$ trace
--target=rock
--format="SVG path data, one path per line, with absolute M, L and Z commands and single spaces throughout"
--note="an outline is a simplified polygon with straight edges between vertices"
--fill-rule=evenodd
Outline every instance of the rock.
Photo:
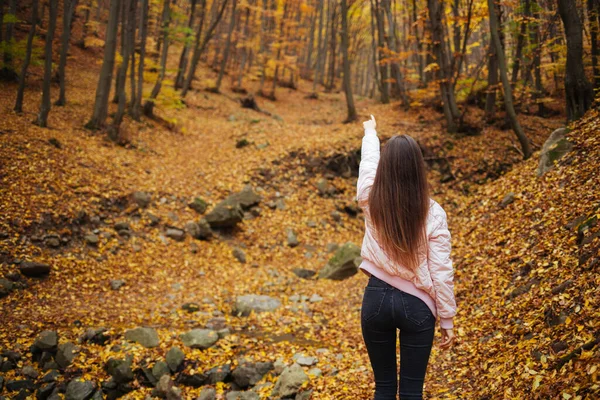
M 177 241 L 183 241 L 185 238 L 185 231 L 177 228 L 167 228 L 165 235 L 170 238 Z
M 159 224 L 161 220 L 160 217 L 148 212 L 146 215 L 148 218 L 150 227 L 151 226 L 155 226 Z
M 515 199 L 515 194 L 512 192 L 507 193 L 500 203 L 500 207 L 504 208 L 508 206 L 509 204 L 513 203 Z
M 558 342 L 553 342 L 551 345 L 552 350 L 556 353 L 560 353 L 562 351 L 566 350 L 568 347 L 567 343 L 563 341 L 556 341 Z
M 274 388 L 272 392 L 272 396 L 276 397 L 278 396 L 282 398 L 291 397 L 297 393 L 305 382 L 308 381 L 308 377 L 300 365 L 295 363 L 284 369 L 282 373 L 277 380 Z
M 232 250 L 232 255 L 241 263 L 246 263 L 246 257 L 245 252 L 241 249 L 237 247 Z
M 164 375 L 159 381 L 153 393 L 156 397 L 164 398 L 168 400 L 178 400 L 183 398 L 181 394 L 181 390 L 175 387 L 173 382 L 170 376 Z
M 208 384 L 215 384 L 219 382 L 229 382 L 231 375 L 231 364 L 226 364 L 221 366 L 215 367 L 207 371 L 206 374 L 208 377 Z
M 188 234 L 194 238 L 200 240 L 206 240 L 212 237 L 213 233 L 211 229 L 210 225 L 204 217 L 197 223 L 193 221 L 186 222 L 185 229 Z
M 1 393 L 4 387 L 4 377 L 2 376 L 0 376 L 0 393 Z
M 125 338 L 126 340 L 138 343 L 147 348 L 157 347 L 159 344 L 159 338 L 157 332 L 152 328 L 137 327 L 139 328 L 129 329 L 125 334 Z
M 192 302 L 188 302 L 190 303 L 185 303 L 182 305 L 182 309 L 190 313 L 196 312 L 200 310 L 200 305 L 196 303 Z
M 185 359 L 185 355 L 181 349 L 177 347 L 173 347 L 166 353 L 166 362 L 169 368 L 173 372 L 177 372 L 177 371 Z
M 97 245 L 99 242 L 99 237 L 95 234 L 92 233 L 85 235 L 84 239 L 86 243 L 92 246 L 97 246 Z
M 326 247 L 328 253 L 331 253 L 339 249 L 339 245 L 336 243 L 328 243 Z
M 106 328 L 88 328 L 85 333 L 81 336 L 80 341 L 83 342 L 89 342 L 100 345 L 104 345 L 110 338 L 110 336 L 104 334 L 108 331 Z
M 38 373 L 33 366 L 29 365 L 26 366 L 21 369 L 21 374 L 25 377 L 35 380 L 37 379 L 39 375 Z
M 54 235 L 48 235 L 44 238 L 44 242 L 47 247 L 52 248 L 59 248 L 61 245 L 60 239 L 58 236 Z
M 62 344 L 58 345 L 58 350 L 55 359 L 56 363 L 63 369 L 67 368 L 71 364 L 75 357 L 75 346 L 72 342 L 67 342 Z
M 249 145 L 250 145 L 250 140 L 249 142 L 246 138 L 242 138 L 238 140 L 237 141 L 235 147 L 238 149 L 240 149 Z
M 62 149 L 62 143 L 57 139 L 53 137 L 49 139 L 48 138 L 48 143 L 52 145 L 53 146 L 58 149 Z
M 41 332 L 35 341 L 34 346 L 36 349 L 52 351 L 57 348 L 58 342 L 58 335 L 56 331 L 45 330 Z
M 337 191 L 337 190 L 334 186 L 329 184 L 329 183 L 326 179 L 322 179 L 318 181 L 316 186 L 319 194 L 322 197 L 328 197 L 334 195 Z
M 318 361 L 317 357 L 305 356 L 301 354 L 296 354 L 293 358 L 295 362 L 301 366 L 311 366 L 315 365 Z
M 227 205 L 232 206 L 239 206 L 243 210 L 247 210 L 256 205 L 260 203 L 261 197 L 248 185 L 242 191 L 233 194 L 229 196 L 216 206 L 223 206 Z
M 14 288 L 14 284 L 10 281 L 4 278 L 0 279 L 0 298 L 7 296 Z
M 303 279 L 308 279 L 314 276 L 317 273 L 314 271 L 302 268 L 294 268 L 293 271 L 294 274 L 299 277 Z
M 297 393 L 294 399 L 295 400 L 310 400 L 313 392 L 313 390 L 308 390 L 301 392 Z
M 306 222 L 307 226 L 313 228 L 317 227 L 317 223 L 315 222 L 316 221 L 310 220 Z
M 199 197 L 195 197 L 193 201 L 188 204 L 188 207 L 200 214 L 204 214 L 206 212 L 208 205 L 208 203 Z
M 181 339 L 185 346 L 193 348 L 206 349 L 214 345 L 219 339 L 218 335 L 215 331 L 207 329 L 194 329 L 180 336 Z
M 181 373 L 177 381 L 186 386 L 197 388 L 201 387 L 207 384 L 208 378 L 206 374 L 200 373 L 189 374 Z
M 323 298 L 317 294 L 314 294 L 310 297 L 309 302 L 313 303 L 320 302 L 324 299 Z
M 116 280 L 111 280 L 110 283 L 111 289 L 115 291 L 120 289 L 120 288 L 126 284 L 126 283 L 124 280 L 120 279 L 114 279 Z
M 44 384 L 45 383 L 55 382 L 60 375 L 58 371 L 56 370 L 52 370 L 44 375 L 41 380 Z
M 18 266 L 20 271 L 24 276 L 31 277 L 41 277 L 46 276 L 50 273 L 51 269 L 50 265 L 44 263 L 38 262 L 31 262 L 27 261 L 22 263 Z
M 118 222 L 114 224 L 114 230 L 118 232 L 126 230 L 125 231 L 131 230 L 130 229 L 130 224 L 127 222 L 121 221 L 123 222 Z
M 259 362 L 257 363 L 243 363 L 236 368 L 232 373 L 233 380 L 239 388 L 244 389 L 257 384 L 264 376 L 266 374 L 274 368 L 273 363 L 267 362 Z
M 79 379 L 74 379 L 69 382 L 66 388 L 66 392 L 65 397 L 66 400 L 87 400 L 91 398 L 95 390 L 95 386 L 92 382 L 88 381 L 84 381 Z
M 253 310 L 255 313 L 270 312 L 275 310 L 281 306 L 281 302 L 279 300 L 269 296 L 263 295 L 257 295 L 251 294 L 237 297 L 236 301 L 234 314 L 245 316 L 248 316 Z
M 7 380 L 5 386 L 7 391 L 10 392 L 21 391 L 19 390 L 25 389 L 31 391 L 35 390 L 35 385 L 32 379 L 20 379 L 18 380 Z
M 157 361 L 154 365 L 152 369 L 152 374 L 157 381 L 161 379 L 162 377 L 166 375 L 170 375 L 170 369 L 167 363 L 163 361 Z
M 295 247 L 299 245 L 299 241 L 298 241 L 296 233 L 291 229 L 287 229 L 286 235 L 287 239 L 287 245 L 290 247 Z
M 243 211 L 239 205 L 217 205 L 205 217 L 211 228 L 232 228 L 243 220 Z
M 541 176 L 553 168 L 555 162 L 572 150 L 573 144 L 565 137 L 568 132 L 568 128 L 559 128 L 553 132 L 545 142 L 540 153 L 540 159 L 537 171 L 537 177 Z
M 199 397 L 195 400 L 216 400 L 216 390 L 213 388 L 206 388 L 201 391 Z
M 36 392 L 36 399 L 39 400 L 45 400 L 49 398 L 50 396 L 54 391 L 56 387 L 56 383 L 55 382 L 51 382 L 44 385 L 39 388 Z
M 280 375 L 287 366 L 283 360 L 284 359 L 278 358 L 273 364 L 275 374 Z
M 140 191 L 137 191 L 132 194 L 133 201 L 141 208 L 146 208 L 151 202 L 151 195 L 148 193 Z
M 314 367 L 316 368 L 313 368 L 308 371 L 308 375 L 311 376 L 318 377 L 322 376 L 322 372 L 321 369 Z
M 251 391 L 242 392 L 238 391 L 233 391 L 228 393 L 227 393 L 225 397 L 225 400 L 258 400 L 260 399 L 259 395 L 255 392 Z
M 358 272 L 358 267 L 360 264 L 359 260 L 361 249 L 353 243 L 349 242 L 338 249 L 334 255 L 329 261 L 324 268 L 319 271 L 318 277 L 320 278 L 336 280 L 342 280 L 352 276 Z
M 332 211 L 330 214 L 330 215 L 334 221 L 339 223 L 340 222 L 342 221 L 342 217 L 340 213 L 337 211 Z
M 125 359 L 120 359 L 110 358 L 106 364 L 106 369 L 108 373 L 114 380 L 117 384 L 124 383 L 133 381 L 134 377 L 131 361 L 129 358 Z

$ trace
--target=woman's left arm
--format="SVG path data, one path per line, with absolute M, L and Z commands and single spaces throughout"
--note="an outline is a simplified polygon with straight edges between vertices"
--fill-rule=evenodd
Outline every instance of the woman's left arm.
M 362 141 L 361 156 L 361 160 L 359 168 L 359 175 L 357 183 L 357 197 L 359 204 L 367 198 L 375 177 L 380 156 L 380 142 L 376 130 L 376 123 L 374 118 L 372 115 L 370 120 L 363 123 L 365 133 Z

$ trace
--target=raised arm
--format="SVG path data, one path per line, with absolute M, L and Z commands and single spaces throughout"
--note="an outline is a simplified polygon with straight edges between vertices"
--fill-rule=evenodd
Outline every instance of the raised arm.
M 374 118 L 372 115 L 370 120 L 363 123 L 364 129 L 365 130 L 362 142 L 361 156 L 361 160 L 359 168 L 359 175 L 357 183 L 357 198 L 360 205 L 363 200 L 367 199 L 375 177 L 380 156 L 380 142 L 376 130 L 376 123 Z

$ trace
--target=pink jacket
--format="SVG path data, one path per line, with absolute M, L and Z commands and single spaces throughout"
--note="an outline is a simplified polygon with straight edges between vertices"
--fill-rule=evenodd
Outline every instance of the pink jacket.
M 440 327 L 448 329 L 453 328 L 453 318 L 456 314 L 456 305 L 453 288 L 453 265 L 450 257 L 451 247 L 451 237 L 448 229 L 446 214 L 442 207 L 432 199 L 426 229 L 428 239 L 427 254 L 424 249 L 421 255 L 422 260 L 418 268 L 414 271 L 404 266 L 396 264 L 389 259 L 379 245 L 376 239 L 376 233 L 369 216 L 368 205 L 363 206 L 365 217 L 365 233 L 362 245 L 361 254 L 363 261 L 360 268 L 399 289 L 422 299 L 429 307 L 434 315 L 440 317 Z M 366 204 L 376 173 L 380 155 L 380 142 L 375 130 L 366 129 L 362 144 L 362 152 L 357 185 L 357 197 L 360 204 Z

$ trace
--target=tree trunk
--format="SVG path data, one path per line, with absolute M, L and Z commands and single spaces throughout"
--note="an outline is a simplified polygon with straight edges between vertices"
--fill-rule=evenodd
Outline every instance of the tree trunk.
M 108 111 L 108 103 L 113 72 L 114 67 L 120 6 L 121 0 L 111 0 L 110 6 L 109 17 L 106 31 L 107 33 L 105 43 L 103 62 L 96 91 L 95 103 L 92 117 L 86 125 L 86 128 L 94 130 L 100 129 L 104 126 Z
M 492 40 L 490 44 L 489 52 L 488 67 L 488 81 L 486 97 L 485 110 L 485 117 L 486 121 L 490 122 L 494 120 L 495 116 L 496 106 L 496 100 L 497 86 L 499 81 L 498 72 L 498 63 L 495 46 Z
M 42 99 L 39 113 L 35 124 L 43 128 L 47 127 L 47 120 L 51 107 L 50 91 L 51 87 L 52 59 L 52 46 L 57 17 L 57 10 L 58 6 L 57 1 L 50 1 L 49 18 L 49 22 L 48 29 L 46 33 L 44 69 L 44 75 Z
M 191 87 L 191 83 L 195 74 L 196 69 L 201 56 L 206 46 L 212 37 L 215 29 L 218 23 L 221 19 L 225 10 L 228 0 L 224 0 L 209 28 L 205 34 L 201 44 L 200 45 L 201 27 L 199 27 L 195 41 L 194 51 L 192 56 L 192 60 L 188 74 L 183 86 L 181 94 L 183 99 Z
M 170 0 L 164 0 L 162 15 L 162 24 L 161 22 L 162 30 L 162 49 L 159 74 L 149 98 L 144 104 L 143 111 L 146 116 L 152 117 L 153 115 L 154 103 L 160 92 L 163 80 L 165 76 L 169 44 L 169 34 L 170 12 Z
M 137 94 L 136 94 L 132 109 L 132 117 L 136 120 L 140 119 L 142 99 L 143 95 L 143 86 L 144 82 L 143 75 L 145 62 L 146 46 L 148 26 L 148 12 L 149 0 L 142 0 L 141 6 L 140 27 L 139 25 L 140 35 L 140 53 L 138 65 L 138 75 Z
M 565 30 L 567 42 L 567 55 L 565 85 L 568 121 L 570 121 L 578 119 L 583 116 L 591 105 L 593 100 L 593 90 L 585 74 L 583 62 L 583 47 L 582 24 L 577 11 L 577 4 L 571 0 L 558 0 L 558 8 Z
M 517 40 L 515 57 L 513 63 L 511 83 L 513 87 L 515 86 L 518 78 L 521 62 L 523 55 L 523 48 L 525 43 L 525 39 L 527 30 L 527 18 L 529 13 L 528 10 L 530 6 L 529 0 L 521 0 L 521 4 L 523 8 L 522 16 L 522 20 L 520 25 L 520 29 Z
M 55 104 L 58 106 L 64 106 L 66 103 L 65 73 L 65 71 L 69 46 L 71 30 L 72 20 L 76 6 L 77 0 L 64 0 L 63 21 L 63 29 L 61 37 L 61 51 L 58 69 L 58 75 L 60 88 L 59 97 Z
M 109 137 L 114 141 L 119 141 L 119 129 L 125 112 L 126 100 L 126 92 L 125 90 L 127 74 L 127 70 L 129 66 L 129 58 L 132 51 L 134 50 L 131 46 L 131 36 L 134 23 L 132 22 L 130 17 L 131 11 L 131 4 L 136 0 L 123 0 L 123 9 L 121 34 L 124 38 L 124 44 L 122 54 L 122 62 L 119 68 L 118 75 L 121 77 L 117 88 L 118 106 L 113 122 L 113 128 L 109 132 Z
M 351 122 L 357 120 L 357 115 L 353 97 L 351 81 L 351 73 L 350 62 L 348 52 L 349 41 L 348 38 L 348 11 L 347 0 L 341 0 L 341 22 L 342 26 L 341 39 L 341 46 L 343 57 L 343 69 L 344 91 L 346 99 L 348 113 L 346 122 Z
M 33 41 L 35 34 L 37 22 L 38 14 L 38 0 L 32 0 L 32 10 L 31 25 L 27 40 L 27 45 L 25 58 L 22 65 L 21 72 L 19 79 L 19 83 L 16 102 L 14 110 L 18 113 L 22 113 L 22 107 L 27 70 L 31 59 L 32 47 Z
M 137 0 L 130 0 L 130 13 L 129 24 L 130 28 L 129 33 L 130 59 L 131 57 L 130 74 L 130 94 L 131 98 L 129 104 L 129 114 L 133 117 L 133 109 L 136 102 L 136 96 L 137 92 L 136 81 L 135 76 L 136 78 L 135 48 L 137 12 Z
M 494 0 L 488 0 L 489 13 L 490 29 L 493 43 L 495 47 L 504 91 L 504 101 L 506 110 L 511 122 L 514 131 L 521 145 L 524 158 L 526 159 L 530 157 L 532 152 L 529 140 L 522 129 L 519 123 L 514 109 L 512 95 L 512 88 L 508 76 L 506 61 L 503 50 L 498 31 L 498 21 L 496 16 Z
M 589 27 L 591 46 L 592 62 L 594 78 L 594 88 L 600 88 L 600 73 L 599 60 L 600 50 L 598 46 L 598 36 L 600 28 L 600 12 L 598 0 L 588 0 L 588 14 L 590 29 Z
M 313 95 L 316 95 L 317 84 L 321 80 L 320 75 L 321 68 L 320 66 L 323 61 L 322 43 L 323 39 L 322 34 L 323 29 L 324 9 L 324 0 L 319 0 L 318 6 L 319 14 L 318 36 L 317 47 L 317 57 L 314 74 L 312 89 Z
M 391 8 L 391 0 L 383 0 L 382 3 L 384 12 L 387 16 L 389 31 L 387 36 L 388 40 L 388 45 L 395 55 L 399 54 L 399 48 L 397 42 L 395 33 L 396 31 L 396 27 Z M 395 79 L 400 97 L 404 108 L 409 108 L 410 102 L 406 90 L 403 76 L 400 70 L 399 64 L 396 60 L 391 63 L 391 69 Z
M 332 1 L 330 1 L 330 7 L 333 7 L 331 13 L 331 19 L 330 38 L 329 42 L 330 46 L 329 61 L 328 81 L 326 85 L 326 90 L 331 92 L 334 88 L 335 83 L 334 80 L 335 76 L 336 56 L 336 38 L 337 34 L 336 27 L 336 19 L 337 15 L 336 8 L 336 4 Z
M 218 93 L 220 88 L 227 64 L 228 59 L 230 51 L 232 36 L 235 25 L 236 12 L 237 0 L 233 0 L 232 3 L 231 15 L 225 47 L 218 76 L 214 90 Z
M 0 72 L 0 78 L 4 80 L 11 81 L 17 80 L 18 76 L 14 69 L 13 62 L 14 43 L 10 43 L 13 41 L 13 37 L 14 23 L 9 21 L 6 25 L 6 37 L 4 41 L 6 45 L 3 56 L 4 60 L 3 66 Z M 16 8 L 17 4 L 17 0 L 10 0 L 9 7 L 9 14 L 16 18 L 17 9 Z M 2 16 L 4 21 L 5 15 Z
M 191 8 L 190 15 L 188 23 L 188 30 L 186 33 L 184 41 L 184 47 L 180 57 L 178 70 L 177 75 L 175 81 L 175 88 L 178 89 L 183 86 L 185 74 L 187 67 L 190 49 L 189 37 L 191 36 L 191 32 L 193 25 L 195 15 L 195 11 L 197 0 L 191 0 Z
M 375 0 L 375 4 L 371 3 L 372 7 L 370 12 L 375 13 L 375 21 L 377 26 L 379 54 L 379 60 L 381 95 L 381 102 L 385 104 L 389 103 L 390 99 L 390 95 L 388 77 L 388 66 L 385 60 L 384 48 L 386 48 L 385 41 L 384 23 L 382 13 L 380 9 L 378 0 Z
M 422 56 L 422 43 L 420 38 L 419 29 L 417 22 L 418 21 L 417 16 L 417 7 L 416 0 L 412 0 L 412 11 L 415 40 L 417 49 L 416 58 L 417 56 L 418 64 L 419 78 L 420 86 L 424 86 L 425 82 L 424 73 L 424 60 Z

